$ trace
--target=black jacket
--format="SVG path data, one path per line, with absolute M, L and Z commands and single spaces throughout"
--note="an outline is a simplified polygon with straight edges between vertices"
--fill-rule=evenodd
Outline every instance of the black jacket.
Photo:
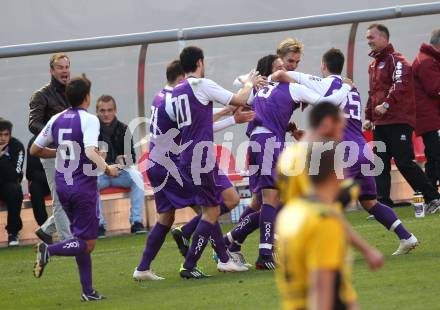
M 12 182 L 16 182 L 20 183 L 23 177 L 23 166 L 25 155 L 25 150 L 23 145 L 17 138 L 11 137 L 8 145 L 5 146 L 0 152 L 0 183 Z
M 51 82 L 32 94 L 29 105 L 30 109 L 29 118 L 29 129 L 34 135 L 38 135 L 52 116 L 64 110 L 70 106 L 65 96 L 65 87 L 55 79 L 52 77 Z
M 27 180 L 32 182 L 33 181 L 47 184 L 47 180 L 46 176 L 45 171 L 39 158 L 30 155 L 30 148 L 34 141 L 36 137 L 33 137 L 29 142 L 27 150 L 27 155 L 26 176 Z
M 117 156 L 121 155 L 125 155 L 130 156 L 131 152 L 131 158 L 133 162 L 128 164 L 136 163 L 136 155 L 134 150 L 132 137 L 130 135 L 130 153 L 124 151 L 124 137 L 127 130 L 128 126 L 116 119 L 116 125 L 113 134 L 110 139 L 105 139 L 102 133 L 102 129 L 104 125 L 101 121 L 100 126 L 101 130 L 98 141 L 105 141 L 108 145 L 108 150 L 106 158 L 106 162 L 109 164 L 114 164 Z

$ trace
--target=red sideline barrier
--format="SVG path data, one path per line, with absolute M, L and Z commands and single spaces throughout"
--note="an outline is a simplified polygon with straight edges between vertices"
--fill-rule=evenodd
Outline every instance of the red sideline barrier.
M 216 159 L 216 161 L 220 169 L 227 174 L 228 178 L 232 181 L 239 181 L 243 180 L 243 178 L 236 169 L 236 160 L 235 158 L 229 149 L 220 145 L 215 145 Z

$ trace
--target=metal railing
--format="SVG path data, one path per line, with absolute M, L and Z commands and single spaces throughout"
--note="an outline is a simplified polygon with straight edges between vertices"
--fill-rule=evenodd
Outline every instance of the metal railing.
M 141 45 L 138 64 L 138 116 L 145 116 L 145 93 L 144 89 L 146 53 L 149 44 L 187 40 L 191 40 L 276 32 L 345 24 L 352 24 L 349 36 L 347 56 L 347 76 L 353 78 L 354 56 L 354 46 L 358 24 L 362 22 L 436 14 L 440 14 L 440 2 L 433 2 L 423 4 L 407 5 L 383 8 L 345 12 L 288 19 L 269 21 L 241 23 L 176 29 L 129 34 L 88 38 L 7 46 L 0 47 L 0 58 L 7 58 L 37 55 L 59 52 L 68 52 Z M 146 136 L 146 128 L 141 126 L 140 131 L 141 136 Z

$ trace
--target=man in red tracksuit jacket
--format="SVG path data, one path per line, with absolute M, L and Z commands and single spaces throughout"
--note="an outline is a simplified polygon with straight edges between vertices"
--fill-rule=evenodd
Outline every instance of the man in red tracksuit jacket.
M 440 126 L 440 29 L 436 29 L 432 33 L 430 45 L 423 43 L 420 48 L 420 52 L 415 59 L 412 66 L 413 70 L 414 84 L 416 104 L 416 124 L 415 131 L 418 136 L 422 136 L 425 146 L 425 154 L 427 161 L 425 167 L 425 171 L 432 184 L 437 187 L 440 180 L 440 138 L 439 134 Z
M 367 34 L 368 43 L 372 51 L 369 55 L 374 58 L 369 67 L 369 97 L 365 112 L 365 120 L 364 129 L 373 129 L 373 140 L 383 142 L 386 147 L 386 152 L 380 152 L 374 147 L 375 153 L 384 163 L 384 170 L 376 177 L 378 200 L 388 205 L 392 204 L 390 197 L 391 178 L 390 174 L 391 166 L 391 158 L 394 158 L 397 167 L 406 180 L 414 190 L 422 192 L 426 203 L 426 212 L 433 213 L 440 209 L 440 195 L 420 168 L 414 161 L 414 153 L 412 141 L 412 135 L 416 120 L 416 113 L 412 72 L 411 66 L 403 55 L 394 51 L 393 47 L 389 42 L 389 31 L 383 24 L 373 24 L 368 27 Z

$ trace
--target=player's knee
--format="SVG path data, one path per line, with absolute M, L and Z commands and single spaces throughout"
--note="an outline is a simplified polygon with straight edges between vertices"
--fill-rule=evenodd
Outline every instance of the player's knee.
M 174 222 L 175 218 L 175 216 L 174 212 L 165 212 L 167 213 L 163 213 L 159 214 L 159 217 L 158 222 L 162 225 L 169 227 L 171 227 Z
M 369 210 L 374 207 L 377 203 L 377 200 L 375 199 L 371 199 L 369 200 L 360 200 L 361 205 L 364 209 Z
M 235 191 L 231 194 L 229 196 L 224 202 L 226 206 L 230 209 L 232 209 L 236 207 L 240 202 L 240 198 L 237 192 L 234 190 Z
M 258 196 L 255 194 L 253 194 L 250 206 L 249 207 L 254 210 L 257 211 L 260 209 L 260 204 L 258 200 Z
M 202 219 L 211 223 L 212 224 L 214 224 L 217 220 L 220 215 L 220 209 L 217 205 L 217 207 L 204 207 L 202 211 Z
M 88 240 L 86 241 L 87 247 L 86 251 L 89 253 L 92 253 L 96 245 L 96 240 Z

